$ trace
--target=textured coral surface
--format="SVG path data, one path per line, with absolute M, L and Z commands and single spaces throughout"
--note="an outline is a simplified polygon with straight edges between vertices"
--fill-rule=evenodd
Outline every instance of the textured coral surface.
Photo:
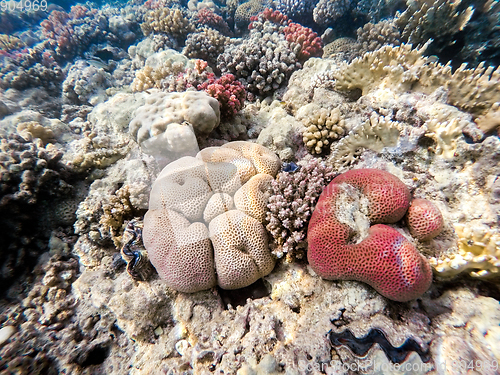
M 308 260 L 312 267 L 321 277 L 332 280 L 339 279 L 356 280 L 366 282 L 386 297 L 398 301 L 407 301 L 418 297 L 428 289 L 432 280 L 432 272 L 427 261 L 406 238 L 393 228 L 383 225 L 370 226 L 367 237 L 357 244 L 347 244 L 354 231 L 343 218 L 344 212 L 349 209 L 343 201 L 343 184 L 353 186 L 359 190 L 363 199 L 368 200 L 367 213 L 371 224 L 386 223 L 395 223 L 403 217 L 409 206 L 410 194 L 405 185 L 394 176 L 385 171 L 362 169 L 347 172 L 335 178 L 327 187 L 320 197 L 309 224 L 308 235 Z

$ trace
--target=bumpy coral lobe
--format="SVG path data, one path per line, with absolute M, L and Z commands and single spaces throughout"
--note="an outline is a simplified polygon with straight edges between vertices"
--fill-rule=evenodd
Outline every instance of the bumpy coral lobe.
M 412 236 L 422 241 L 429 240 L 437 236 L 441 231 L 443 227 L 443 218 L 441 213 L 437 207 L 430 201 L 423 199 L 413 199 L 406 215 L 406 221 Z
M 410 193 L 404 184 L 394 176 L 386 172 L 372 169 L 362 169 L 348 172 L 335 178 L 321 195 L 310 221 L 308 231 L 308 260 L 315 273 L 326 279 L 356 280 L 369 284 L 381 294 L 390 299 L 403 302 L 416 298 L 428 289 L 432 281 L 432 272 L 427 261 L 404 236 L 391 227 L 379 224 L 370 227 L 367 238 L 357 244 L 348 244 L 348 240 L 353 234 L 353 230 L 347 225 L 340 222 L 336 215 L 336 201 L 341 191 L 340 183 L 346 183 L 357 187 L 369 200 L 369 216 L 371 223 L 389 223 L 398 221 L 402 218 L 409 205 Z

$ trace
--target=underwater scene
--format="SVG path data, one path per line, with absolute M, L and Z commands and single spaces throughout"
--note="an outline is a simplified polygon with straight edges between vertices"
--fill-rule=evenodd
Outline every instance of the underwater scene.
M 78 3 L 73 0 L 0 0 L 0 374 L 154 375 L 159 374 L 304 375 L 500 374 L 500 0 L 127 0 Z

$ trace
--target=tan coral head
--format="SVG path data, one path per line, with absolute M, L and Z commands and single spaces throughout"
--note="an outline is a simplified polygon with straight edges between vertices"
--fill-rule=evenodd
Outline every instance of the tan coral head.
M 276 155 L 262 146 L 248 142 L 231 142 L 221 147 L 204 149 L 195 157 L 184 157 L 167 165 L 155 181 L 150 196 L 149 209 L 144 218 L 143 240 L 150 260 L 160 276 L 173 289 L 189 293 L 211 288 L 216 285 L 226 289 L 238 289 L 249 285 L 271 272 L 276 263 L 269 251 L 266 232 L 262 222 L 269 195 L 267 191 L 281 164 Z

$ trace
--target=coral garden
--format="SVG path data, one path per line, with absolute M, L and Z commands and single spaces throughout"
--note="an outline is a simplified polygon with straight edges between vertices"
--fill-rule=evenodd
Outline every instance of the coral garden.
M 500 1 L 496 0 L 220 0 L 125 0 L 113 3 L 69 3 L 12 1 L 0 13 L 0 304 L 0 374 L 404 374 L 423 374 L 500 373 Z

